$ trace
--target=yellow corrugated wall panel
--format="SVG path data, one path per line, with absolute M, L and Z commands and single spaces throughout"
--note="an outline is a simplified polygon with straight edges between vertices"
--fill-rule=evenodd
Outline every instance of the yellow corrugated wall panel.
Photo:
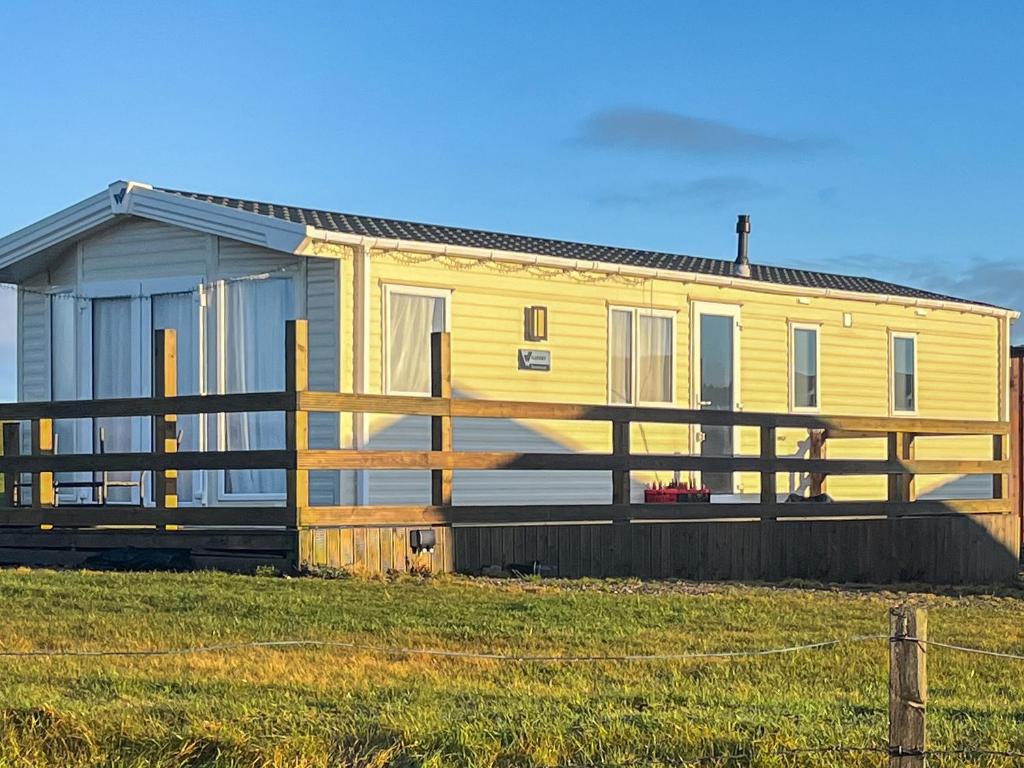
M 692 302 L 721 302 L 740 306 L 741 407 L 748 411 L 789 411 L 789 322 L 821 324 L 821 413 L 839 415 L 889 415 L 889 332 L 898 331 L 918 333 L 918 414 L 923 417 L 998 419 L 1000 356 L 998 318 L 949 309 L 916 310 L 912 307 L 873 301 L 790 295 L 670 281 L 573 277 L 553 270 L 500 267 L 375 252 L 372 257 L 371 318 L 371 391 L 382 391 L 383 285 L 388 284 L 452 288 L 452 345 L 454 386 L 461 395 L 486 398 L 595 403 L 607 403 L 607 329 L 609 304 L 676 310 L 676 405 L 690 407 Z M 608 450 L 607 425 L 529 423 L 527 427 L 573 450 Z M 632 430 L 635 451 L 687 452 L 690 445 L 689 429 L 646 424 Z M 838 498 L 880 498 L 885 492 L 885 478 L 830 478 L 827 489 Z M 523 342 L 523 308 L 533 303 L 548 306 L 550 335 L 548 342 Z M 832 441 L 827 456 L 884 458 L 883 441 Z M 517 351 L 520 347 L 551 350 L 552 371 L 544 373 L 517 370 Z M 943 449 L 967 458 L 988 456 L 983 438 L 948 439 Z M 738 452 L 756 455 L 760 444 L 757 429 L 739 429 Z M 805 437 L 785 430 L 780 433 L 779 454 L 796 456 Z M 743 493 L 759 492 L 759 479 L 755 473 L 741 473 L 737 479 Z M 950 478 L 921 478 L 919 492 L 946 483 Z M 800 478 L 780 478 L 779 492 L 800 487 Z M 371 428 L 375 434 L 394 421 L 377 418 Z M 920 457 L 935 450 L 922 440 Z M 844 314 L 851 315 L 852 325 L 844 326 Z

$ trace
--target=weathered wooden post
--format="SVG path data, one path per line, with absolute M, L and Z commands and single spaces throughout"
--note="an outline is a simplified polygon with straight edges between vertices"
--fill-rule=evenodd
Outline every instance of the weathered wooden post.
M 172 329 L 161 329 L 154 331 L 153 348 L 154 357 L 153 364 L 154 380 L 152 389 L 154 398 L 177 397 L 177 386 L 176 331 Z M 178 507 L 178 492 L 177 487 L 178 473 L 176 469 L 157 469 L 153 475 L 153 488 L 155 507 L 159 509 L 170 509 Z M 157 456 L 177 453 L 177 416 L 172 414 L 153 416 L 153 430 L 154 452 Z
M 52 456 L 54 452 L 54 443 L 53 420 L 48 418 L 32 419 L 31 426 L 32 456 Z M 31 501 L 32 507 L 53 507 L 55 501 L 53 477 L 53 471 L 35 471 L 32 473 L 31 490 L 32 496 Z
M 1007 494 L 1006 476 L 1000 472 L 992 474 L 992 495 L 994 499 L 1001 499 L 1006 498 Z M 992 457 L 994 461 L 1002 461 L 1006 456 L 1006 435 L 1000 433 L 993 435 L 993 446 Z
M 631 423 L 627 421 L 612 421 L 612 453 L 616 460 L 628 462 L 631 452 Z M 631 500 L 631 475 L 629 469 L 617 469 L 612 471 L 612 504 L 628 505 Z
M 906 462 L 913 460 L 915 453 L 915 437 L 914 433 L 896 432 L 888 432 L 887 437 L 887 456 L 890 463 L 899 464 L 905 466 Z M 913 474 L 907 471 L 888 474 L 888 502 L 907 502 L 915 500 L 915 487 Z
M 431 397 L 451 399 L 452 394 L 451 361 L 451 347 L 450 334 L 446 332 L 432 332 L 431 337 Z M 452 424 L 450 415 L 431 416 L 431 451 L 449 452 L 453 450 Z M 431 472 L 432 480 L 431 504 L 435 506 L 450 506 L 452 502 L 453 471 L 449 469 L 436 469 Z
M 291 453 L 291 464 L 287 469 L 287 503 L 295 512 L 297 526 L 302 509 L 309 506 L 309 489 L 308 470 L 299 468 L 299 453 L 308 450 L 308 412 L 301 409 L 298 395 L 308 389 L 308 325 L 306 320 L 293 320 L 286 323 L 286 356 L 285 371 L 286 375 L 285 390 L 294 400 L 286 414 L 286 450 Z
M 777 434 L 777 427 L 773 424 L 763 423 L 760 427 L 760 460 L 765 463 L 760 473 L 760 502 L 762 506 L 769 505 L 774 509 L 777 502 L 777 477 L 775 469 Z M 761 519 L 775 519 L 775 512 L 770 512 L 766 515 L 762 510 Z
M 11 422 L 2 424 L 3 453 L 4 457 L 15 457 L 21 454 L 21 431 L 20 424 Z M 14 507 L 18 501 L 18 483 L 20 479 L 19 473 L 11 472 L 5 472 L 3 476 L 4 488 L 3 497 L 0 501 L 0 506 L 7 507 Z
M 810 446 L 809 451 L 809 458 L 817 460 L 825 458 L 825 449 L 827 438 L 827 431 L 824 429 L 811 429 L 809 435 Z M 809 492 L 811 496 L 817 496 L 825 492 L 825 483 L 827 474 L 819 472 L 810 474 Z
M 924 609 L 902 606 L 890 610 L 889 741 L 890 768 L 925 768 L 927 679 L 926 670 L 927 613 Z

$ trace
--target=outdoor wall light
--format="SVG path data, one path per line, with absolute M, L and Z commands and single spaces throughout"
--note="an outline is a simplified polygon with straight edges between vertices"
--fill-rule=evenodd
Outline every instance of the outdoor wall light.
M 436 545 L 436 535 L 433 529 L 415 529 L 410 531 L 409 535 L 410 539 L 410 548 L 415 555 L 421 552 L 433 552 Z
M 548 318 L 546 306 L 529 306 L 524 309 L 525 325 L 524 337 L 526 341 L 543 341 L 548 339 Z

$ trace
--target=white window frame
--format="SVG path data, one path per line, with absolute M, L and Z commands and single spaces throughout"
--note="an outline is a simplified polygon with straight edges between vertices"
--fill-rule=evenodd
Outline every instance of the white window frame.
M 890 415 L 899 416 L 912 416 L 917 415 L 920 407 L 919 394 L 919 368 L 918 364 L 919 350 L 919 334 L 914 332 L 889 330 L 888 357 L 889 368 L 888 383 L 888 396 Z M 913 343 L 913 410 L 896 409 L 895 384 L 895 344 L 897 339 L 910 339 Z
M 450 333 L 453 289 L 449 289 L 386 283 L 383 288 L 382 329 L 381 340 L 383 351 L 382 358 L 383 362 L 382 371 L 382 390 L 385 394 L 420 397 L 429 397 L 431 392 L 410 392 L 392 389 L 390 384 L 391 352 L 389 340 L 391 324 L 391 296 L 395 294 L 419 296 L 444 299 L 444 330 Z
M 822 393 L 821 380 L 821 323 L 789 321 L 789 399 L 790 411 L 794 413 L 820 413 Z M 796 351 L 795 334 L 799 330 L 815 332 L 815 359 L 816 363 L 815 380 L 815 406 L 797 406 L 796 401 Z
M 609 304 L 607 308 L 606 337 L 606 399 L 609 404 L 627 406 L 658 407 L 672 407 L 676 404 L 677 394 L 677 376 L 678 354 L 677 311 L 622 305 Z M 638 356 L 639 320 L 641 316 L 664 318 L 671 320 L 671 342 L 672 358 L 670 368 L 670 399 L 666 401 L 643 401 L 638 399 Z M 612 335 L 611 331 L 612 313 L 617 311 L 631 313 L 630 400 L 624 403 L 612 403 Z

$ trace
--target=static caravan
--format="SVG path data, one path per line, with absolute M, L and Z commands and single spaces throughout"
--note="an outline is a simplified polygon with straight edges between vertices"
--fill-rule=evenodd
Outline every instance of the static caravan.
M 309 318 L 311 387 L 318 390 L 429 395 L 429 334 L 440 329 L 451 331 L 454 388 L 475 398 L 670 406 L 733 410 L 980 419 L 1006 419 L 1010 310 L 866 278 L 413 223 L 175 191 L 119 181 L 110 189 L 0 241 L 0 280 L 18 285 L 18 399 L 37 400 L 144 395 L 150 390 L 151 329 L 171 326 L 179 332 L 179 387 L 183 394 L 252 391 L 282 387 L 284 320 Z M 456 476 L 455 503 L 605 501 L 610 480 L 587 473 L 541 472 L 521 477 L 484 472 Z M 554 452 L 607 449 L 607 431 L 597 427 L 469 420 L 456 429 L 457 448 Z M 423 472 L 371 472 L 315 477 L 314 494 L 322 503 L 393 504 L 426 501 L 430 482 Z M 422 418 L 317 419 L 311 440 L 322 447 L 429 448 L 428 427 Z M 719 427 L 670 429 L 638 424 L 633 442 L 651 451 L 727 455 L 756 451 L 757 431 Z M 183 444 L 198 447 L 275 447 L 283 440 L 280 419 L 254 415 L 182 422 Z M 280 473 L 239 471 L 184 478 L 180 500 L 197 504 L 279 499 L 284 490 Z M 116 419 L 105 426 L 106 450 L 139 450 L 148 443 L 143 420 Z M 757 476 L 740 472 L 700 478 L 718 498 L 759 494 Z M 88 451 L 97 438 L 96 425 L 58 425 L 58 450 Z M 882 498 L 883 480 L 849 478 L 829 485 L 835 498 Z M 919 495 L 971 496 L 959 477 L 932 477 Z M 965 452 L 976 447 L 947 441 L 918 451 Z M 782 433 L 780 451 L 797 454 L 808 448 Z M 800 492 L 807 478 L 786 478 L 779 492 Z M 634 478 L 637 498 L 646 484 L 670 479 L 651 475 Z M 868 450 L 852 441 L 843 449 L 853 458 Z
M 21 402 L 144 396 L 152 390 L 152 331 L 163 327 L 177 330 L 179 393 L 206 394 L 276 390 L 284 385 L 284 321 L 298 317 L 308 320 L 310 388 L 329 392 L 430 395 L 430 336 L 435 331 L 450 332 L 454 394 L 466 398 L 778 413 L 1007 421 L 1011 310 L 873 279 L 765 265 L 745 254 L 749 220 L 740 217 L 736 260 L 698 257 L 383 219 L 118 182 L 96 195 L 0 240 L 0 280 L 18 287 L 18 392 Z M 608 503 L 612 482 L 607 472 L 541 470 L 455 471 L 454 505 Z M 606 424 L 463 418 L 454 427 L 455 449 L 552 453 L 610 451 Z M 365 414 L 310 414 L 309 446 L 340 449 L 430 449 L 429 418 Z M 430 498 L 430 472 L 362 469 L 310 473 L 311 503 L 326 505 L 426 504 Z M 633 450 L 661 454 L 731 456 L 757 454 L 759 430 L 742 426 L 639 423 L 630 426 Z M 182 471 L 177 492 L 181 506 L 277 505 L 285 499 L 283 470 Z M 279 414 L 182 415 L 180 444 L 187 450 L 263 449 L 282 445 L 285 428 Z M 101 434 L 106 452 L 149 450 L 151 426 L 143 417 L 56 421 L 57 453 L 96 452 Z M 760 475 L 750 471 L 682 472 L 632 472 L 630 497 L 642 502 L 646 487 L 679 480 L 711 488 L 713 503 L 761 498 Z M 985 476 L 929 475 L 918 479 L 917 498 L 978 498 L 992 488 Z M 916 457 L 991 458 L 991 438 L 967 436 L 918 440 Z M 878 476 L 829 478 L 826 489 L 833 499 L 884 500 L 887 480 Z M 829 442 L 828 458 L 885 458 L 885 445 L 854 437 Z M 808 456 L 812 450 L 806 432 L 778 430 L 778 456 Z M 809 493 L 811 477 L 795 472 L 778 478 L 778 498 Z M 139 502 L 146 480 L 112 490 L 112 501 Z M 90 490 L 62 489 L 63 504 L 87 502 Z

